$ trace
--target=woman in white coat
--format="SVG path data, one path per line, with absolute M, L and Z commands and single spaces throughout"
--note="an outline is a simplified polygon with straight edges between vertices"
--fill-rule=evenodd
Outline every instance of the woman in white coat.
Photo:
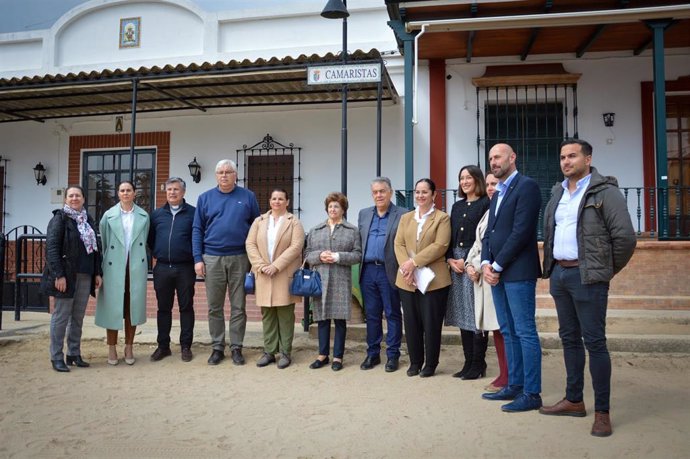
M 148 268 L 146 246 L 150 223 L 148 213 L 134 203 L 135 187 L 131 181 L 122 181 L 118 187 L 119 203 L 112 207 L 103 215 L 99 226 L 103 250 L 103 283 L 98 295 L 95 324 L 107 329 L 108 363 L 115 366 L 119 362 L 116 347 L 118 340 L 118 331 L 124 328 L 125 334 L 125 362 L 129 365 L 134 364 L 133 343 L 136 326 L 146 322 L 146 297 Z
M 465 264 L 465 271 L 468 277 L 474 282 L 475 318 L 477 330 L 493 332 L 493 338 L 499 365 L 499 375 L 484 389 L 488 392 L 497 392 L 508 384 L 508 372 L 504 342 L 497 319 L 490 285 L 483 281 L 481 267 L 481 254 L 482 242 L 488 223 L 488 210 L 478 224 L 476 231 L 476 239 L 467 257 Z M 486 173 L 486 181 L 487 195 L 491 199 L 495 192 L 498 180 L 492 173 Z

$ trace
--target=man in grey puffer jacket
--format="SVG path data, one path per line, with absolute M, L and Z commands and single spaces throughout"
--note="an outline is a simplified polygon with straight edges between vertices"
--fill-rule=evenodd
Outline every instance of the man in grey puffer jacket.
M 629 261 L 635 249 L 636 239 L 625 200 L 620 192 L 615 178 L 601 176 L 592 165 L 592 147 L 588 142 L 570 138 L 561 144 L 560 155 L 561 169 L 566 179 L 554 187 L 544 214 L 544 254 L 543 277 L 550 278 L 550 292 L 555 301 L 559 323 L 559 335 L 562 341 L 567 377 L 566 396 L 559 403 L 539 409 L 542 414 L 583 417 L 587 414 L 583 400 L 585 346 L 590 358 L 590 370 L 595 396 L 595 418 L 591 434 L 600 437 L 611 436 L 612 430 L 609 413 L 611 364 L 606 342 L 605 329 L 609 282 Z

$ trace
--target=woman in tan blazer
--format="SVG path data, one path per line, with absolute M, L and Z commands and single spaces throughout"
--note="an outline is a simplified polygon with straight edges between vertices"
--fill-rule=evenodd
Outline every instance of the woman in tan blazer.
M 290 365 L 295 317 L 294 311 L 295 303 L 301 301 L 300 297 L 292 296 L 288 291 L 294 273 L 301 265 L 305 234 L 301 223 L 295 216 L 288 212 L 289 198 L 287 191 L 283 189 L 274 189 L 269 200 L 271 210 L 255 219 L 249 231 L 246 243 L 247 254 L 256 280 L 256 304 L 261 307 L 264 339 L 264 353 L 257 363 L 257 367 L 264 367 L 277 361 L 275 355 L 281 353 L 276 367 L 283 369 Z
M 439 361 L 442 325 L 445 316 L 448 293 L 451 279 L 445 259 L 451 236 L 451 226 L 448 214 L 434 208 L 436 189 L 434 182 L 426 178 L 418 181 L 415 186 L 415 200 L 417 208 L 401 217 L 395 240 L 395 254 L 400 266 L 396 281 L 402 302 L 406 340 L 411 364 L 406 375 L 425 377 L 433 376 Z M 424 294 L 417 288 L 415 275 L 424 272 L 423 268 L 429 268 L 434 275 Z

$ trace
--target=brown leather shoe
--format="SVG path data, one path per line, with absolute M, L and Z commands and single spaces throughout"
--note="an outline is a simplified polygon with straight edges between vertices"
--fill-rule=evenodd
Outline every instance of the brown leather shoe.
M 586 416 L 586 409 L 583 401 L 577 403 L 573 403 L 564 398 L 557 403 L 551 406 L 542 406 L 539 410 L 540 413 L 546 415 L 565 416 L 582 417 Z
M 185 362 L 189 362 L 193 359 L 193 355 L 191 349 L 187 347 L 182 347 L 181 352 L 181 360 Z
M 591 431 L 591 435 L 599 437 L 609 437 L 612 433 L 612 425 L 611 425 L 609 413 L 603 412 L 595 411 L 595 419 Z

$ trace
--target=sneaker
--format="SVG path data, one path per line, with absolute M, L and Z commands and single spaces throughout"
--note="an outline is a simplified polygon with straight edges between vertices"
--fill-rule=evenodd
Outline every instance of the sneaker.
M 291 363 L 291 359 L 289 355 L 282 353 L 280 355 L 280 359 L 278 360 L 277 367 L 279 369 L 284 369 L 288 367 Z
M 273 354 L 265 353 L 261 357 L 256 364 L 257 367 L 263 367 L 267 366 L 272 363 L 276 362 L 276 360 Z M 235 360 L 235 355 L 233 350 L 233 363 Z

